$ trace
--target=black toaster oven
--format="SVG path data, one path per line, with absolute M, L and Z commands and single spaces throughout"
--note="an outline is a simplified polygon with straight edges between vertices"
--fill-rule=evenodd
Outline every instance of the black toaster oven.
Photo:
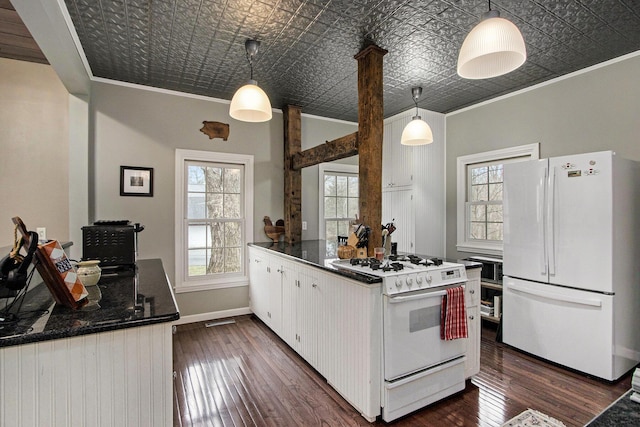
M 137 259 L 137 233 L 145 228 L 138 223 L 131 225 L 129 220 L 118 220 L 116 221 L 97 221 L 92 225 L 82 227 L 83 237 L 83 260 L 99 260 L 102 267 L 134 267 Z

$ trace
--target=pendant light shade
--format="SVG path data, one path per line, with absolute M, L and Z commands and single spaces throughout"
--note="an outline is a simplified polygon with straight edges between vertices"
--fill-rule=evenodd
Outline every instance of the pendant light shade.
M 246 122 L 264 122 L 272 119 L 272 111 L 270 101 L 267 95 L 257 84 L 253 77 L 253 58 L 257 52 L 260 42 L 256 40 L 247 39 L 245 43 L 245 47 L 251 70 L 251 77 L 247 84 L 238 89 L 234 95 L 231 101 L 229 113 L 232 118 Z
M 433 142 L 433 135 L 430 126 L 425 121 L 424 122 L 418 114 L 418 100 L 422 92 L 422 87 L 414 87 L 412 90 L 412 95 L 416 108 L 416 116 L 414 116 L 411 122 L 406 125 L 402 133 L 401 140 L 401 145 L 408 145 L 412 146 L 429 144 Z
M 266 94 L 257 84 L 256 80 L 250 80 L 247 84 L 238 89 L 234 95 L 231 102 L 229 113 L 232 118 L 242 121 L 249 122 L 263 122 L 272 119 L 272 111 L 270 101 Z
M 406 125 L 402 133 L 401 142 L 402 145 L 423 145 L 433 143 L 433 136 L 431 128 L 425 121 L 421 120 L 420 116 L 415 116 L 410 123 Z
M 472 29 L 465 39 L 459 52 L 457 71 L 461 77 L 469 79 L 482 79 L 496 77 L 510 72 L 521 66 L 526 60 L 526 49 L 523 37 L 518 28 L 510 21 L 500 17 L 498 11 L 489 10 L 483 17 L 482 21 Z

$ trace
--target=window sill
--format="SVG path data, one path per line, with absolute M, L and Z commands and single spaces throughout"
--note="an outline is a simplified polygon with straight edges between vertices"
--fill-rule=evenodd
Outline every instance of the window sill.
M 247 277 L 242 277 L 238 278 L 221 279 L 214 281 L 186 282 L 174 287 L 174 291 L 176 294 L 183 293 L 203 291 L 238 287 L 249 286 L 249 281 Z
M 467 242 L 458 243 L 456 246 L 457 251 L 462 252 L 468 252 L 476 254 L 480 254 L 498 256 L 503 256 L 503 247 L 502 243 L 485 243 L 473 242 L 465 241 Z

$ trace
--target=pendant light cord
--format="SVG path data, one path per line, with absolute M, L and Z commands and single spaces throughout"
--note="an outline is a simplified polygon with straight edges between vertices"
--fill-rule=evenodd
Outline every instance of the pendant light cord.
M 253 55 L 252 55 L 247 51 L 246 53 L 247 59 L 249 63 L 250 67 L 250 79 L 253 80 L 253 60 L 252 62 Z

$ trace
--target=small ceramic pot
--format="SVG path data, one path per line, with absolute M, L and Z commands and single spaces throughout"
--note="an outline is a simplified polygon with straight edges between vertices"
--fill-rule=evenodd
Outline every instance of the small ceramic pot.
M 93 286 L 97 284 L 101 276 L 101 269 L 99 266 L 100 260 L 89 260 L 87 261 L 82 261 L 78 262 L 77 267 L 77 273 L 83 285 L 88 286 Z

